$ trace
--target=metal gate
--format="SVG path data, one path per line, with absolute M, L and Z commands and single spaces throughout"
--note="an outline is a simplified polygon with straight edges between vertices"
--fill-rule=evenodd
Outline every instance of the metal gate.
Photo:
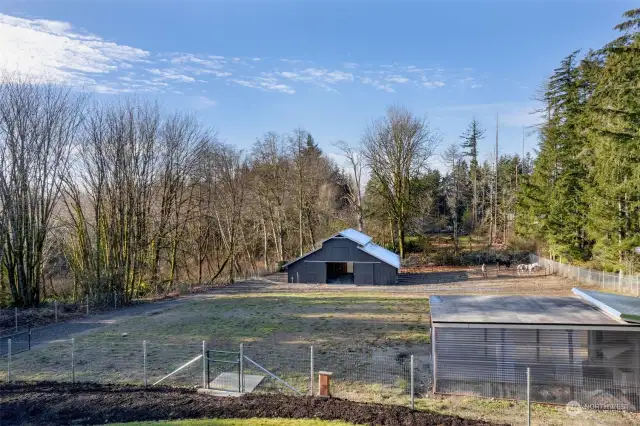
M 243 387 L 242 356 L 242 352 L 216 350 L 208 349 L 206 352 L 206 375 L 207 387 L 210 389 L 232 392 L 242 392 Z

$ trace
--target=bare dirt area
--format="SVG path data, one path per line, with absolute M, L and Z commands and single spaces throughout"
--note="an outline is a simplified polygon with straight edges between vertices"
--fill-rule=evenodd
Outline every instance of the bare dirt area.
M 458 294 L 484 294 L 489 293 L 509 295 L 529 295 L 538 294 L 563 296 L 571 294 L 571 289 L 577 286 L 588 289 L 593 287 L 558 276 L 548 275 L 543 271 L 519 274 L 514 266 L 510 268 L 501 267 L 499 271 L 494 265 L 487 267 L 487 276 L 483 277 L 480 267 L 458 267 L 452 266 L 411 268 L 409 272 L 401 272 L 398 277 L 398 284 L 394 286 L 377 286 L 326 284 L 305 284 L 287 283 L 286 274 L 273 274 L 264 278 L 273 286 L 263 286 L 262 291 L 342 291 L 374 293 L 401 294 L 407 297 L 428 297 L 429 295 L 453 293 Z
M 493 425 L 497 423 L 465 419 L 460 417 L 423 411 L 416 411 L 403 407 L 366 403 L 360 403 L 333 398 L 305 397 L 293 397 L 281 395 L 248 395 L 237 398 L 224 398 L 201 394 L 190 390 L 167 388 L 146 389 L 141 387 L 86 384 L 33 383 L 0 385 L 0 423 L 4 425 L 36 425 L 101 424 L 147 420 L 165 420 L 207 418 L 313 418 L 325 420 L 341 420 L 356 424 L 402 426 L 423 425 L 462 426 Z

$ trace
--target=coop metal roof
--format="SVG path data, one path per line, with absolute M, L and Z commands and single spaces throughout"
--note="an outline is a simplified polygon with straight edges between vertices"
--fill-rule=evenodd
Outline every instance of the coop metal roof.
M 572 292 L 585 301 L 601 310 L 612 317 L 623 321 L 640 323 L 640 298 L 600 292 L 573 288 Z
M 380 260 L 396 268 L 396 269 L 400 268 L 400 256 L 372 242 L 372 237 L 369 236 L 354 229 L 349 228 L 342 231 L 322 241 L 322 242 L 318 248 L 307 253 L 284 265 L 286 267 L 300 260 L 321 249 L 324 242 L 330 239 L 338 237 L 346 238 L 354 242 L 360 246 L 359 249 Z
M 614 326 L 640 330 L 640 328 L 609 316 L 596 307 L 574 296 L 559 297 L 549 296 L 485 296 L 449 295 L 447 296 L 430 296 L 430 303 L 431 315 L 433 326 L 452 324 L 497 325 L 506 327 L 515 326 L 522 328 L 533 326 L 571 326 L 569 328 L 590 326 Z

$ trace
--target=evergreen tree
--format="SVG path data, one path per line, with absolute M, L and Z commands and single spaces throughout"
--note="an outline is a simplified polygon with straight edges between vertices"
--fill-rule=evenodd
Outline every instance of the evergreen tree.
M 590 236 L 596 240 L 594 255 L 603 264 L 616 269 L 625 268 L 634 248 L 640 245 L 640 88 L 640 9 L 634 9 L 623 14 L 628 19 L 614 28 L 624 33 L 620 37 L 605 47 L 601 52 L 605 58 L 595 87 L 588 101 L 587 119 L 589 124 L 587 135 L 590 151 L 593 156 L 590 174 L 593 184 L 590 200 Z
M 463 154 L 470 157 L 470 175 L 473 188 L 472 209 L 472 226 L 475 227 L 478 219 L 478 214 L 477 210 L 478 202 L 477 178 L 478 172 L 477 149 L 478 141 L 484 137 L 485 131 L 481 126 L 479 122 L 474 118 L 463 135 L 460 137 L 463 139 L 462 148 L 466 149 Z

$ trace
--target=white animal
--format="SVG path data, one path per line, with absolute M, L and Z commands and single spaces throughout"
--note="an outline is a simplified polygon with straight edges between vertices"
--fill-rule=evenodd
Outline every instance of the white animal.
M 531 273 L 538 269 L 540 267 L 538 262 L 537 262 L 527 265 L 527 269 L 529 273 Z
M 536 263 L 528 264 L 519 264 L 517 267 L 517 271 L 518 275 L 525 272 L 525 271 L 531 274 L 533 272 L 540 268 L 540 266 L 538 262 L 534 262 Z
M 483 262 L 481 269 L 483 277 L 483 278 L 487 278 L 487 271 L 486 266 Z

